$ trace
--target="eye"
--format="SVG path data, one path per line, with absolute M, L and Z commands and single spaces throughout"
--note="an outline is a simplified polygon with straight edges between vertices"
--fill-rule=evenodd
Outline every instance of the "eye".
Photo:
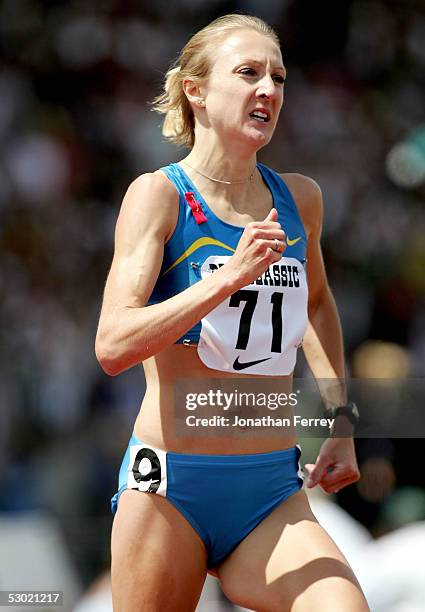
M 247 67 L 240 70 L 240 73 L 244 75 L 250 76 L 254 76 L 257 74 L 255 70 L 252 68 Z
M 283 85 L 285 81 L 285 79 L 280 75 L 274 75 L 273 78 L 275 81 L 276 82 Z

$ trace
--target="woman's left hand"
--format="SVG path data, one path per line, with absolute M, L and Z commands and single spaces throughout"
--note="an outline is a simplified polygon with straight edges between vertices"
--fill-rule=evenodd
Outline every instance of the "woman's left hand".
M 325 493 L 330 494 L 335 493 L 346 486 L 355 482 L 360 479 L 360 474 L 356 458 L 353 438 L 328 438 L 322 445 L 315 464 L 306 464 L 305 467 L 308 473 L 307 488 L 314 488 L 318 483 Z

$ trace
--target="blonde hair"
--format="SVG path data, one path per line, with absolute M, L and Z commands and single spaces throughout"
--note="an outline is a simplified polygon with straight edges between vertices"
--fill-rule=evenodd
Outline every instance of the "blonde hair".
M 280 47 L 280 42 L 278 36 L 272 27 L 259 18 L 254 16 L 238 14 L 229 14 L 218 18 L 196 33 L 187 43 L 166 73 L 163 92 L 152 101 L 152 110 L 165 115 L 162 131 L 164 137 L 178 145 L 193 147 L 195 138 L 194 131 L 195 124 L 193 112 L 189 102 L 183 90 L 183 80 L 189 78 L 199 81 L 205 80 L 209 74 L 211 66 L 211 57 L 210 50 L 214 48 L 231 33 L 240 29 L 251 29 L 270 38 Z

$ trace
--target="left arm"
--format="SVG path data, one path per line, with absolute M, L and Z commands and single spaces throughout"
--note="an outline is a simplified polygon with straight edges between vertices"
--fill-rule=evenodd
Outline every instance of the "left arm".
M 330 407 L 346 404 L 347 400 L 345 384 L 345 372 L 343 339 L 340 321 L 336 305 L 327 280 L 320 243 L 323 218 L 323 203 L 320 188 L 312 179 L 305 179 L 310 181 L 309 189 L 306 194 L 301 209 L 308 237 L 307 246 L 307 273 L 309 289 L 308 314 L 309 322 L 303 345 L 304 352 L 309 366 L 318 384 L 325 406 Z
M 307 272 L 309 291 L 308 310 L 309 322 L 303 345 L 305 356 L 318 385 L 326 407 L 342 405 L 347 402 L 345 383 L 345 370 L 342 331 L 336 305 L 327 280 L 320 243 L 323 215 L 323 203 L 320 188 L 312 179 L 299 175 L 285 175 L 285 180 L 290 188 L 297 203 L 307 235 Z M 355 455 L 353 438 L 346 433 L 351 431 L 351 423 L 343 416 L 337 418 L 338 428 L 323 444 L 315 464 L 307 464 L 306 468 L 309 472 L 307 486 L 312 487 L 319 484 L 326 493 L 332 493 L 358 480 L 360 476 Z M 339 431 L 345 433 L 345 437 L 334 437 Z

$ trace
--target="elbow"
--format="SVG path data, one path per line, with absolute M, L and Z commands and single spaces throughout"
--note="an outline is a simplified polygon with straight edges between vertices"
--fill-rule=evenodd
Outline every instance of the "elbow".
M 119 361 L 111 346 L 104 342 L 100 342 L 97 338 L 95 346 L 95 351 L 96 357 L 100 365 L 104 372 L 110 376 L 116 376 L 120 374 L 123 369 L 120 365 Z
M 130 352 L 124 352 L 111 342 L 101 341 L 97 339 L 95 346 L 95 352 L 97 360 L 105 373 L 110 376 L 116 376 L 143 361 L 146 357 L 139 355 L 136 356 Z

